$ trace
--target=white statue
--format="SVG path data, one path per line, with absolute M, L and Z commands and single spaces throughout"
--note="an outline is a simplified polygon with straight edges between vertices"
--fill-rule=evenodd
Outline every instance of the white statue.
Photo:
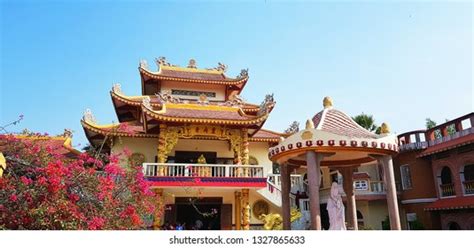
M 345 221 L 345 209 L 343 204 L 341 195 L 339 193 L 339 187 L 337 183 L 333 181 L 331 188 L 330 196 L 328 200 L 327 206 L 327 210 L 329 215 L 330 226 L 329 230 L 346 230 Z

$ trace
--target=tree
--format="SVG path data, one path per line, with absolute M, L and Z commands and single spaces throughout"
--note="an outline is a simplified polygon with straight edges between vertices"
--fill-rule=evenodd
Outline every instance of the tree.
M 426 120 L 426 128 L 429 129 L 433 128 L 437 126 L 437 123 L 431 119 L 429 118 L 424 119 Z M 434 131 L 434 137 L 437 139 L 442 137 L 441 131 L 438 129 Z
M 144 178 L 140 167 L 121 167 L 118 162 L 129 157 L 128 152 L 108 156 L 105 162 L 85 153 L 74 159 L 68 158 L 61 154 L 47 139 L 20 139 L 12 135 L 1 135 L 0 140 L 0 145 L 7 161 L 7 166 L 3 175 L 0 179 L 0 229 L 27 229 L 31 230 L 44 229 L 52 230 L 63 229 L 79 230 L 84 229 L 143 229 L 147 227 L 150 215 L 159 216 L 162 210 L 157 198 L 150 190 Z
M 353 120 L 362 127 L 372 132 L 377 131 L 380 133 L 380 127 L 379 129 L 377 125 L 375 125 L 375 121 L 372 115 L 368 115 L 363 113 L 356 116 L 352 117 Z

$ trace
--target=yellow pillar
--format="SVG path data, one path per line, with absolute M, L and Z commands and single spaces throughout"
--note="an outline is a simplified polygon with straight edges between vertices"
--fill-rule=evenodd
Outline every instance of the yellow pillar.
M 249 165 L 249 151 L 248 130 L 246 129 L 242 129 L 242 138 L 241 142 L 242 156 L 242 165 Z M 249 177 L 249 170 L 248 168 L 244 168 L 244 177 Z
M 157 230 L 160 229 L 163 224 L 163 215 L 158 215 L 158 213 L 155 213 L 153 225 L 153 229 Z M 163 189 L 161 188 L 153 188 L 152 190 L 155 194 L 155 196 L 159 201 L 164 202 L 163 195 Z
M 250 230 L 250 214 L 249 195 L 249 189 L 242 189 L 242 214 L 243 218 L 242 222 L 242 226 L 243 230 Z
M 235 218 L 234 216 L 235 222 L 235 230 L 241 230 L 241 216 L 242 218 L 241 211 L 241 192 L 236 191 L 235 194 L 234 212 Z
M 2 177 L 3 173 L 6 168 L 6 160 L 2 153 L 0 151 L 0 177 Z
M 166 146 L 166 134 L 167 130 L 166 125 L 162 124 L 161 123 L 159 127 L 160 129 L 159 136 L 159 140 L 157 153 L 158 159 L 158 163 L 166 163 L 167 157 L 166 150 L 165 152 Z M 158 176 L 164 176 L 165 174 L 165 167 L 163 166 L 159 166 L 158 169 Z

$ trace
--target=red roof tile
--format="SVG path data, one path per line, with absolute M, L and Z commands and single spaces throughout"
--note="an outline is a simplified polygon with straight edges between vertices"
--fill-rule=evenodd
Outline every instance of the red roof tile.
M 450 209 L 461 209 L 474 208 L 474 196 L 462 196 L 464 197 L 460 197 L 448 198 L 440 199 L 430 204 L 423 209 L 426 211 L 447 210 Z
M 350 117 L 344 113 L 338 110 L 332 108 L 328 108 L 316 114 L 312 119 L 315 127 L 317 129 L 329 132 L 335 134 L 343 136 L 353 137 L 360 138 L 378 138 L 378 135 L 374 134 L 360 126 Z
M 279 134 L 275 132 L 269 130 L 261 129 L 255 133 L 252 137 L 253 138 L 271 138 L 280 139 L 278 138 L 283 137 L 283 134 Z

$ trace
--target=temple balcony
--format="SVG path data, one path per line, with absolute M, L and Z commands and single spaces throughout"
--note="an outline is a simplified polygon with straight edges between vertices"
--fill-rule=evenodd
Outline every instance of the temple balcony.
M 262 188 L 266 187 L 267 178 L 264 172 L 264 166 L 246 165 L 213 164 L 169 163 L 143 163 L 143 172 L 146 179 L 154 187 L 214 187 L 235 187 Z

